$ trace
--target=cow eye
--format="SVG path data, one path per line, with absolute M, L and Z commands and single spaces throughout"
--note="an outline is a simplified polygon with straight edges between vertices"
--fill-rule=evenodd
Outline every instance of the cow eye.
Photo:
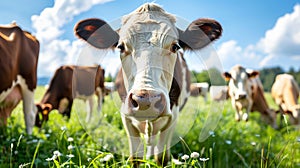
M 121 50 L 120 51 L 122 54 L 125 50 L 125 48 L 124 44 L 120 44 L 116 47 Z
M 175 44 L 172 44 L 171 49 L 170 48 L 171 52 L 175 53 L 176 52 L 180 49 L 180 47 L 177 43 L 173 43 Z

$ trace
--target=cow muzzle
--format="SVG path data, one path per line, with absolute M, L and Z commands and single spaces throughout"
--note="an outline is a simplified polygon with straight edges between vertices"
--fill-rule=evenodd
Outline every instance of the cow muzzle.
M 164 94 L 162 92 L 153 90 L 135 90 L 129 94 L 127 101 L 128 105 L 128 116 L 132 116 L 138 120 L 152 120 L 157 118 L 163 114 L 166 110 L 166 98 Z

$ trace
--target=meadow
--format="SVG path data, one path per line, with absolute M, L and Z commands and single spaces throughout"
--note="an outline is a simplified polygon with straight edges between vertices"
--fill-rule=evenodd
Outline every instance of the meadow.
M 229 100 L 224 102 L 204 102 L 203 97 L 191 97 L 188 101 L 186 106 L 180 114 L 173 141 L 173 145 L 171 149 L 173 160 L 167 167 L 173 167 L 230 168 L 234 167 L 259 168 L 287 167 L 289 168 L 300 167 L 300 129 L 285 122 L 279 130 L 275 130 L 260 119 L 260 114 L 256 112 L 250 114 L 250 118 L 248 122 L 236 122 L 234 119 L 234 113 Z M 126 167 L 130 167 L 130 163 L 128 160 L 128 145 L 125 131 L 123 128 L 119 112 L 120 102 L 119 98 L 115 92 L 112 97 L 107 96 L 101 113 L 99 114 L 95 111 L 91 122 L 85 122 L 85 105 L 83 101 L 77 100 L 74 102 L 70 120 L 66 119 L 56 111 L 51 111 L 49 120 L 41 129 L 35 128 L 32 135 L 26 135 L 21 103 L 15 110 L 14 110 L 6 128 L 1 128 L 0 141 L 0 167 L 104 167 L 111 168 Z M 141 162 L 141 167 L 160 167 L 155 162 L 153 158 L 145 158 Z M 41 98 L 45 90 L 41 85 L 36 91 L 35 100 L 37 103 Z M 265 93 L 268 102 L 271 107 L 277 109 L 269 93 Z M 193 152 L 197 152 L 199 156 L 191 155 Z M 278 115 L 278 124 L 280 119 Z

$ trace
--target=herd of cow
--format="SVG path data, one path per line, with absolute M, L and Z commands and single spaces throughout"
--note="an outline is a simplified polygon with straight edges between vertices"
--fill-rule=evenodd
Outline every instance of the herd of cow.
M 91 119 L 93 104 L 93 96 L 97 94 L 98 112 L 101 110 L 104 95 L 114 87 L 122 100 L 121 115 L 123 124 L 128 136 L 131 159 L 144 157 L 144 145 L 149 146 L 158 163 L 165 165 L 170 157 L 170 144 L 177 119 L 178 113 L 184 106 L 189 96 L 196 96 L 202 94 L 207 101 L 208 84 L 191 84 L 188 68 L 182 53 L 187 50 L 199 50 L 220 37 L 222 33 L 222 27 L 217 21 L 210 19 L 198 19 L 194 21 L 183 31 L 175 26 L 176 17 L 166 12 L 159 6 L 153 3 L 146 3 L 131 13 L 123 17 L 121 27 L 115 31 L 104 21 L 96 18 L 83 20 L 77 23 L 74 30 L 77 37 L 97 48 L 110 50 L 119 49 L 122 66 L 113 85 L 105 87 L 104 72 L 100 65 L 88 67 L 64 65 L 57 69 L 42 99 L 39 103 L 34 104 L 34 92 L 37 80 L 37 66 L 39 54 L 39 42 L 34 36 L 27 32 L 22 30 L 15 24 L 0 27 L 0 106 L 0 124 L 5 125 L 9 116 L 20 100 L 23 100 L 23 108 L 27 133 L 31 134 L 34 125 L 41 127 L 42 121 L 47 121 L 51 110 L 56 109 L 62 114 L 70 117 L 71 108 L 74 98 L 80 98 L 86 100 L 89 104 L 86 121 Z M 276 111 L 270 109 L 264 96 L 263 88 L 258 76 L 259 72 L 246 69 L 241 66 L 234 66 L 231 71 L 223 74 L 225 79 L 229 81 L 228 86 L 210 86 L 210 92 L 213 99 L 219 101 L 230 97 L 233 107 L 236 111 L 235 120 L 248 120 L 250 111 L 259 111 L 263 119 L 273 127 L 278 128 L 276 121 Z M 298 104 L 299 88 L 292 76 L 284 74 L 277 76 L 272 89 L 272 95 L 282 114 L 290 114 L 292 124 L 300 124 L 300 108 Z M 141 135 L 146 139 L 146 144 L 144 144 Z

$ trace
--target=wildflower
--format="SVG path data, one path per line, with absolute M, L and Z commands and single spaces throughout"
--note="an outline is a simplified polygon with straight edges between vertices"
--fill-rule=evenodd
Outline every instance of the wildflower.
M 200 158 L 199 160 L 203 162 L 205 162 L 209 160 L 209 158 Z
M 67 150 L 71 150 L 75 148 L 73 145 L 69 145 L 67 148 L 69 149 Z
M 186 154 L 182 156 L 181 159 L 187 161 L 185 160 L 189 159 L 189 155 L 186 155 Z
M 62 126 L 61 129 L 62 131 L 66 131 L 67 129 L 67 127 L 66 126 Z
M 88 162 L 92 160 L 92 158 L 87 158 L 87 160 Z
M 182 165 L 184 163 L 176 159 L 172 159 L 172 162 L 176 165 Z
M 48 162 L 53 160 L 53 156 L 52 158 L 46 158 L 46 162 L 47 160 Z
M 73 142 L 75 140 L 71 137 L 70 137 L 66 140 L 69 142 Z
M 71 158 L 76 157 L 72 154 L 65 155 L 69 158 Z
M 191 158 L 194 158 L 195 159 L 199 157 L 200 156 L 198 152 L 192 152 L 191 154 Z
M 254 146 L 256 145 L 256 142 L 251 142 L 251 145 Z
M 53 152 L 53 156 L 54 155 L 58 157 L 62 155 L 58 150 L 57 150 Z
M 225 143 L 229 145 L 232 144 L 232 141 L 228 140 L 226 140 Z
M 104 161 L 108 161 L 114 158 L 115 157 L 111 154 L 106 155 L 103 159 Z

